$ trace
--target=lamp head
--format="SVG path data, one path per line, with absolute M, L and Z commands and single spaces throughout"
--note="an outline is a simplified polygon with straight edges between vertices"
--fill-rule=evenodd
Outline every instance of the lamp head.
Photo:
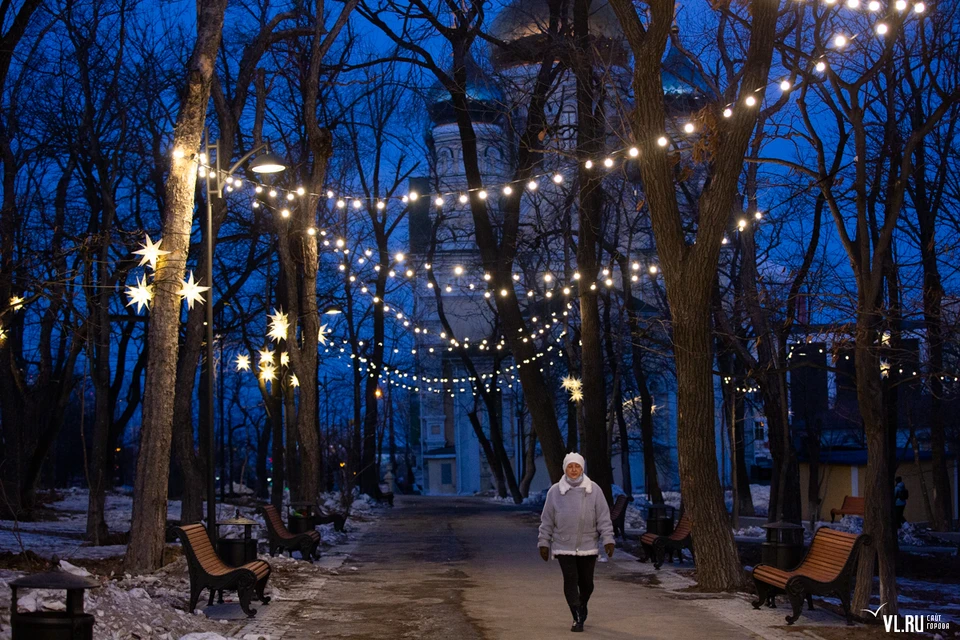
M 283 160 L 273 153 L 269 151 L 258 156 L 250 162 L 249 167 L 252 172 L 257 173 L 262 173 L 267 174 L 283 172 L 287 168 Z

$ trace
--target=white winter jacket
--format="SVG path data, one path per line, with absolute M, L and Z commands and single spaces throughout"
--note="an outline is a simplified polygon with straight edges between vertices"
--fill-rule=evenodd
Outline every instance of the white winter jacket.
M 539 530 L 539 546 L 551 548 L 552 555 L 598 555 L 598 541 L 605 545 L 615 543 L 613 528 L 607 503 L 602 492 L 585 475 L 580 486 L 574 487 L 567 483 L 565 476 L 549 489 L 541 516 L 541 524 Z

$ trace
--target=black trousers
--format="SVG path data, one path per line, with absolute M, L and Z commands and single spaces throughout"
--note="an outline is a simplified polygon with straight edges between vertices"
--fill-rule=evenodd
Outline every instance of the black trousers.
M 905 507 L 907 505 L 895 505 L 894 516 L 894 521 L 895 527 L 898 531 L 902 525 L 906 522 L 904 515 Z
M 564 585 L 563 584 L 564 594 L 568 605 L 575 607 L 587 604 L 594 589 L 594 572 L 598 556 L 594 555 L 585 556 L 563 555 L 554 556 L 558 561 L 562 572 Z

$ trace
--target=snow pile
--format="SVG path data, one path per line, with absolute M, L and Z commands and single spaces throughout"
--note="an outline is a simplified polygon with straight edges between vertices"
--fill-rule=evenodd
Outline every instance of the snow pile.
M 627 504 L 624 522 L 625 529 L 646 529 L 646 522 L 642 512 L 632 504 Z
M 766 538 L 766 531 L 760 527 L 756 526 L 748 526 L 733 531 L 735 537 L 755 538 Z
M 765 516 L 769 514 L 770 494 L 770 485 L 751 484 L 750 486 L 753 505 L 757 516 Z
M 900 545 L 917 546 L 926 546 L 928 543 L 926 536 L 926 528 L 922 528 L 914 523 L 907 522 L 898 530 L 898 537 Z
M 238 495 L 253 495 L 255 491 L 242 483 L 232 482 L 231 485 L 231 493 Z
M 546 502 L 547 489 L 539 492 L 531 492 L 523 501 L 523 505 L 542 505 Z

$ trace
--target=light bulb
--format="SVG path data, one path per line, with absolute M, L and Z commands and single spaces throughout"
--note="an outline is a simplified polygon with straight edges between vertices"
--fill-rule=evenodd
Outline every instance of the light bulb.
M 305 193 L 305 189 L 301 186 L 302 187 L 298 187 L 296 191 L 297 195 L 303 196 Z
M 883 23 L 879 23 L 876 27 L 876 31 L 878 35 L 884 35 L 888 33 L 888 29 L 887 25 Z
M 868 9 L 873 12 L 879 11 L 881 7 L 880 1 L 876 0 L 871 0 L 868 5 Z
M 907 9 L 907 4 L 906 0 L 897 0 L 895 4 L 895 8 L 899 11 L 903 11 Z
M 455 275 L 459 276 L 463 274 L 464 270 L 462 266 L 455 266 L 454 271 Z
M 649 268 L 649 272 L 652 274 L 656 274 L 658 271 L 658 267 L 655 265 L 651 265 Z
M 787 80 L 782 80 L 779 86 L 781 90 L 784 91 L 789 91 L 791 87 L 791 83 Z
M 290 211 L 285 208 L 281 210 L 281 216 L 284 218 L 289 218 L 290 216 Z
M 414 202 L 418 200 L 419 196 L 419 194 L 415 191 L 411 191 L 408 195 L 409 200 Z
M 175 148 L 173 151 L 173 157 L 176 159 L 181 159 L 185 156 L 184 151 L 180 148 Z
M 636 158 L 639 154 L 639 149 L 636 147 L 630 147 L 628 151 L 628 156 Z
M 695 131 L 695 127 L 693 123 L 686 123 L 684 126 L 684 131 L 689 134 L 693 133 Z
M 756 105 L 757 100 L 756 99 L 753 95 L 750 95 L 745 98 L 745 104 L 748 106 L 752 106 Z
M 395 254 L 394 258 L 396 263 L 402 263 L 405 259 L 405 255 L 401 252 L 399 252 Z
M 289 202 L 290 201 L 294 200 L 295 197 L 293 193 L 289 193 L 288 191 L 286 198 Z
M 733 114 L 733 113 L 732 109 L 728 107 L 723 110 L 723 116 L 726 118 L 730 118 Z
M 563 176 L 558 173 L 553 176 L 553 179 L 554 183 L 559 184 L 563 182 Z
M 354 200 L 352 204 L 354 209 L 360 209 L 362 206 L 362 202 L 359 200 Z
M 344 200 L 341 199 L 336 202 L 336 205 L 338 208 L 342 208 L 346 206 L 346 204 Z
M 826 63 L 823 61 L 819 61 L 815 66 L 816 71 L 821 72 L 825 71 L 826 67 Z
M 444 202 L 443 198 L 439 196 L 437 196 L 435 200 L 435 205 L 439 207 L 443 207 Z
M 377 202 L 376 207 L 379 210 L 383 210 L 385 207 L 386 206 L 384 200 L 383 202 L 382 200 Z
M 527 188 L 532 191 L 535 191 L 538 187 L 538 183 L 534 180 L 530 180 L 527 185 Z
M 268 194 L 271 198 L 276 197 L 277 195 L 277 191 L 273 189 L 271 189 Z
M 326 195 L 328 199 L 332 199 L 334 197 L 334 193 L 332 190 L 328 190 L 326 193 Z
M 506 289 L 502 289 L 500 290 L 500 294 L 502 297 L 506 297 L 508 294 L 508 290 Z
M 665 147 L 668 143 L 668 141 L 666 137 L 660 136 L 657 140 L 657 144 L 661 147 Z
M 612 168 L 614 163 L 613 159 L 608 157 L 608 158 L 604 159 L 603 163 L 606 168 Z
M 486 200 L 488 193 L 484 190 L 480 190 L 478 193 L 478 197 L 482 200 Z
M 312 227 L 309 227 L 307 230 L 308 235 L 313 236 L 317 235 L 316 234 L 316 228 Z
M 589 160 L 585 161 L 584 165 L 586 169 L 589 169 L 593 168 L 593 164 L 592 160 Z
M 468 196 L 465 194 L 461 194 L 459 197 L 459 202 L 462 204 L 466 204 L 468 201 Z
M 511 186 L 508 185 L 504 187 L 503 188 L 502 192 L 504 195 L 508 195 L 508 196 L 512 194 L 513 190 Z
M 258 185 L 254 188 L 255 193 L 259 194 L 263 192 L 263 190 L 262 186 Z
M 914 5 L 914 12 L 918 14 L 923 13 L 925 10 L 925 4 L 922 2 L 920 2 Z
M 763 215 L 762 212 L 758 211 L 756 212 L 755 213 L 755 219 L 759 220 L 762 219 Z
M 859 0 L 847 0 L 846 5 L 847 3 L 847 7 L 851 9 L 855 9 L 859 7 Z
M 837 48 L 843 48 L 847 43 L 847 38 L 843 35 L 837 35 L 834 40 L 834 43 Z

